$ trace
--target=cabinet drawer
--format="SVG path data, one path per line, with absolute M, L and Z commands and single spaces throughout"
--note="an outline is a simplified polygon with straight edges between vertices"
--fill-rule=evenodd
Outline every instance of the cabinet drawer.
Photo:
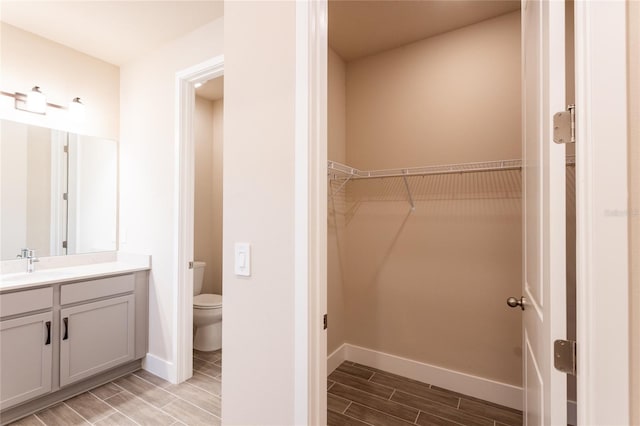
M 37 289 L 21 291 L 10 293 L 0 294 L 0 316 L 5 317 L 30 312 L 50 308 L 52 308 L 53 302 L 53 291 L 52 287 L 46 287 Z
M 70 284 L 65 284 L 61 286 L 61 305 L 65 305 L 114 295 L 131 292 L 134 290 L 135 285 L 134 274 L 125 275 L 101 279 Z

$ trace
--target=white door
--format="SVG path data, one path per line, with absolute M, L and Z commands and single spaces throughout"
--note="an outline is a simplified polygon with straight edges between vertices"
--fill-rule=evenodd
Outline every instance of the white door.
M 523 86 L 523 228 L 523 294 L 524 298 L 523 341 L 524 425 L 566 425 L 566 375 L 556 370 L 553 365 L 553 340 L 566 338 L 565 230 L 565 146 L 554 144 L 552 120 L 554 113 L 565 109 L 564 1 L 545 1 L 523 0 L 522 6 Z

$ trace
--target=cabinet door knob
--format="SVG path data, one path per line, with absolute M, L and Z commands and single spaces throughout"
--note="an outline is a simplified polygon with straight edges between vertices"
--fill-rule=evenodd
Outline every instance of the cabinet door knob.
M 45 345 L 49 345 L 51 342 L 51 321 L 47 321 L 45 324 L 45 325 L 47 329 L 47 335 L 45 343 Z
M 66 318 L 63 318 L 64 328 L 64 335 L 62 339 L 63 340 L 67 340 L 68 338 L 68 317 L 64 317 Z

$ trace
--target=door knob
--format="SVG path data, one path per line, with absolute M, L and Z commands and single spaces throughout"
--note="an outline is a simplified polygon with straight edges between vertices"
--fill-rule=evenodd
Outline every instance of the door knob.
M 523 310 L 525 309 L 524 304 L 524 298 L 522 297 L 518 299 L 514 297 L 509 297 L 507 300 L 507 305 L 510 307 L 514 308 L 518 306 Z

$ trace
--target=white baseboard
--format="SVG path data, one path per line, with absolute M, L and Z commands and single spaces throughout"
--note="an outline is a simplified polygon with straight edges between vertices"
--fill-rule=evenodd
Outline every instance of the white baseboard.
M 567 403 L 567 421 L 568 425 L 577 426 L 577 402 L 575 401 L 568 400 Z
M 172 383 L 176 382 L 175 380 L 176 370 L 172 362 L 167 361 L 149 353 L 147 353 L 145 358 L 142 361 L 142 368 L 147 371 L 159 377 Z
M 331 374 L 340 364 L 346 360 L 346 352 L 347 344 L 342 344 L 341 346 L 330 354 L 327 359 L 327 374 Z
M 381 352 L 349 344 L 344 344 L 329 356 L 327 369 L 329 373 L 344 360 L 348 360 L 434 385 L 515 409 L 522 410 L 522 388 L 488 379 L 459 372 Z

